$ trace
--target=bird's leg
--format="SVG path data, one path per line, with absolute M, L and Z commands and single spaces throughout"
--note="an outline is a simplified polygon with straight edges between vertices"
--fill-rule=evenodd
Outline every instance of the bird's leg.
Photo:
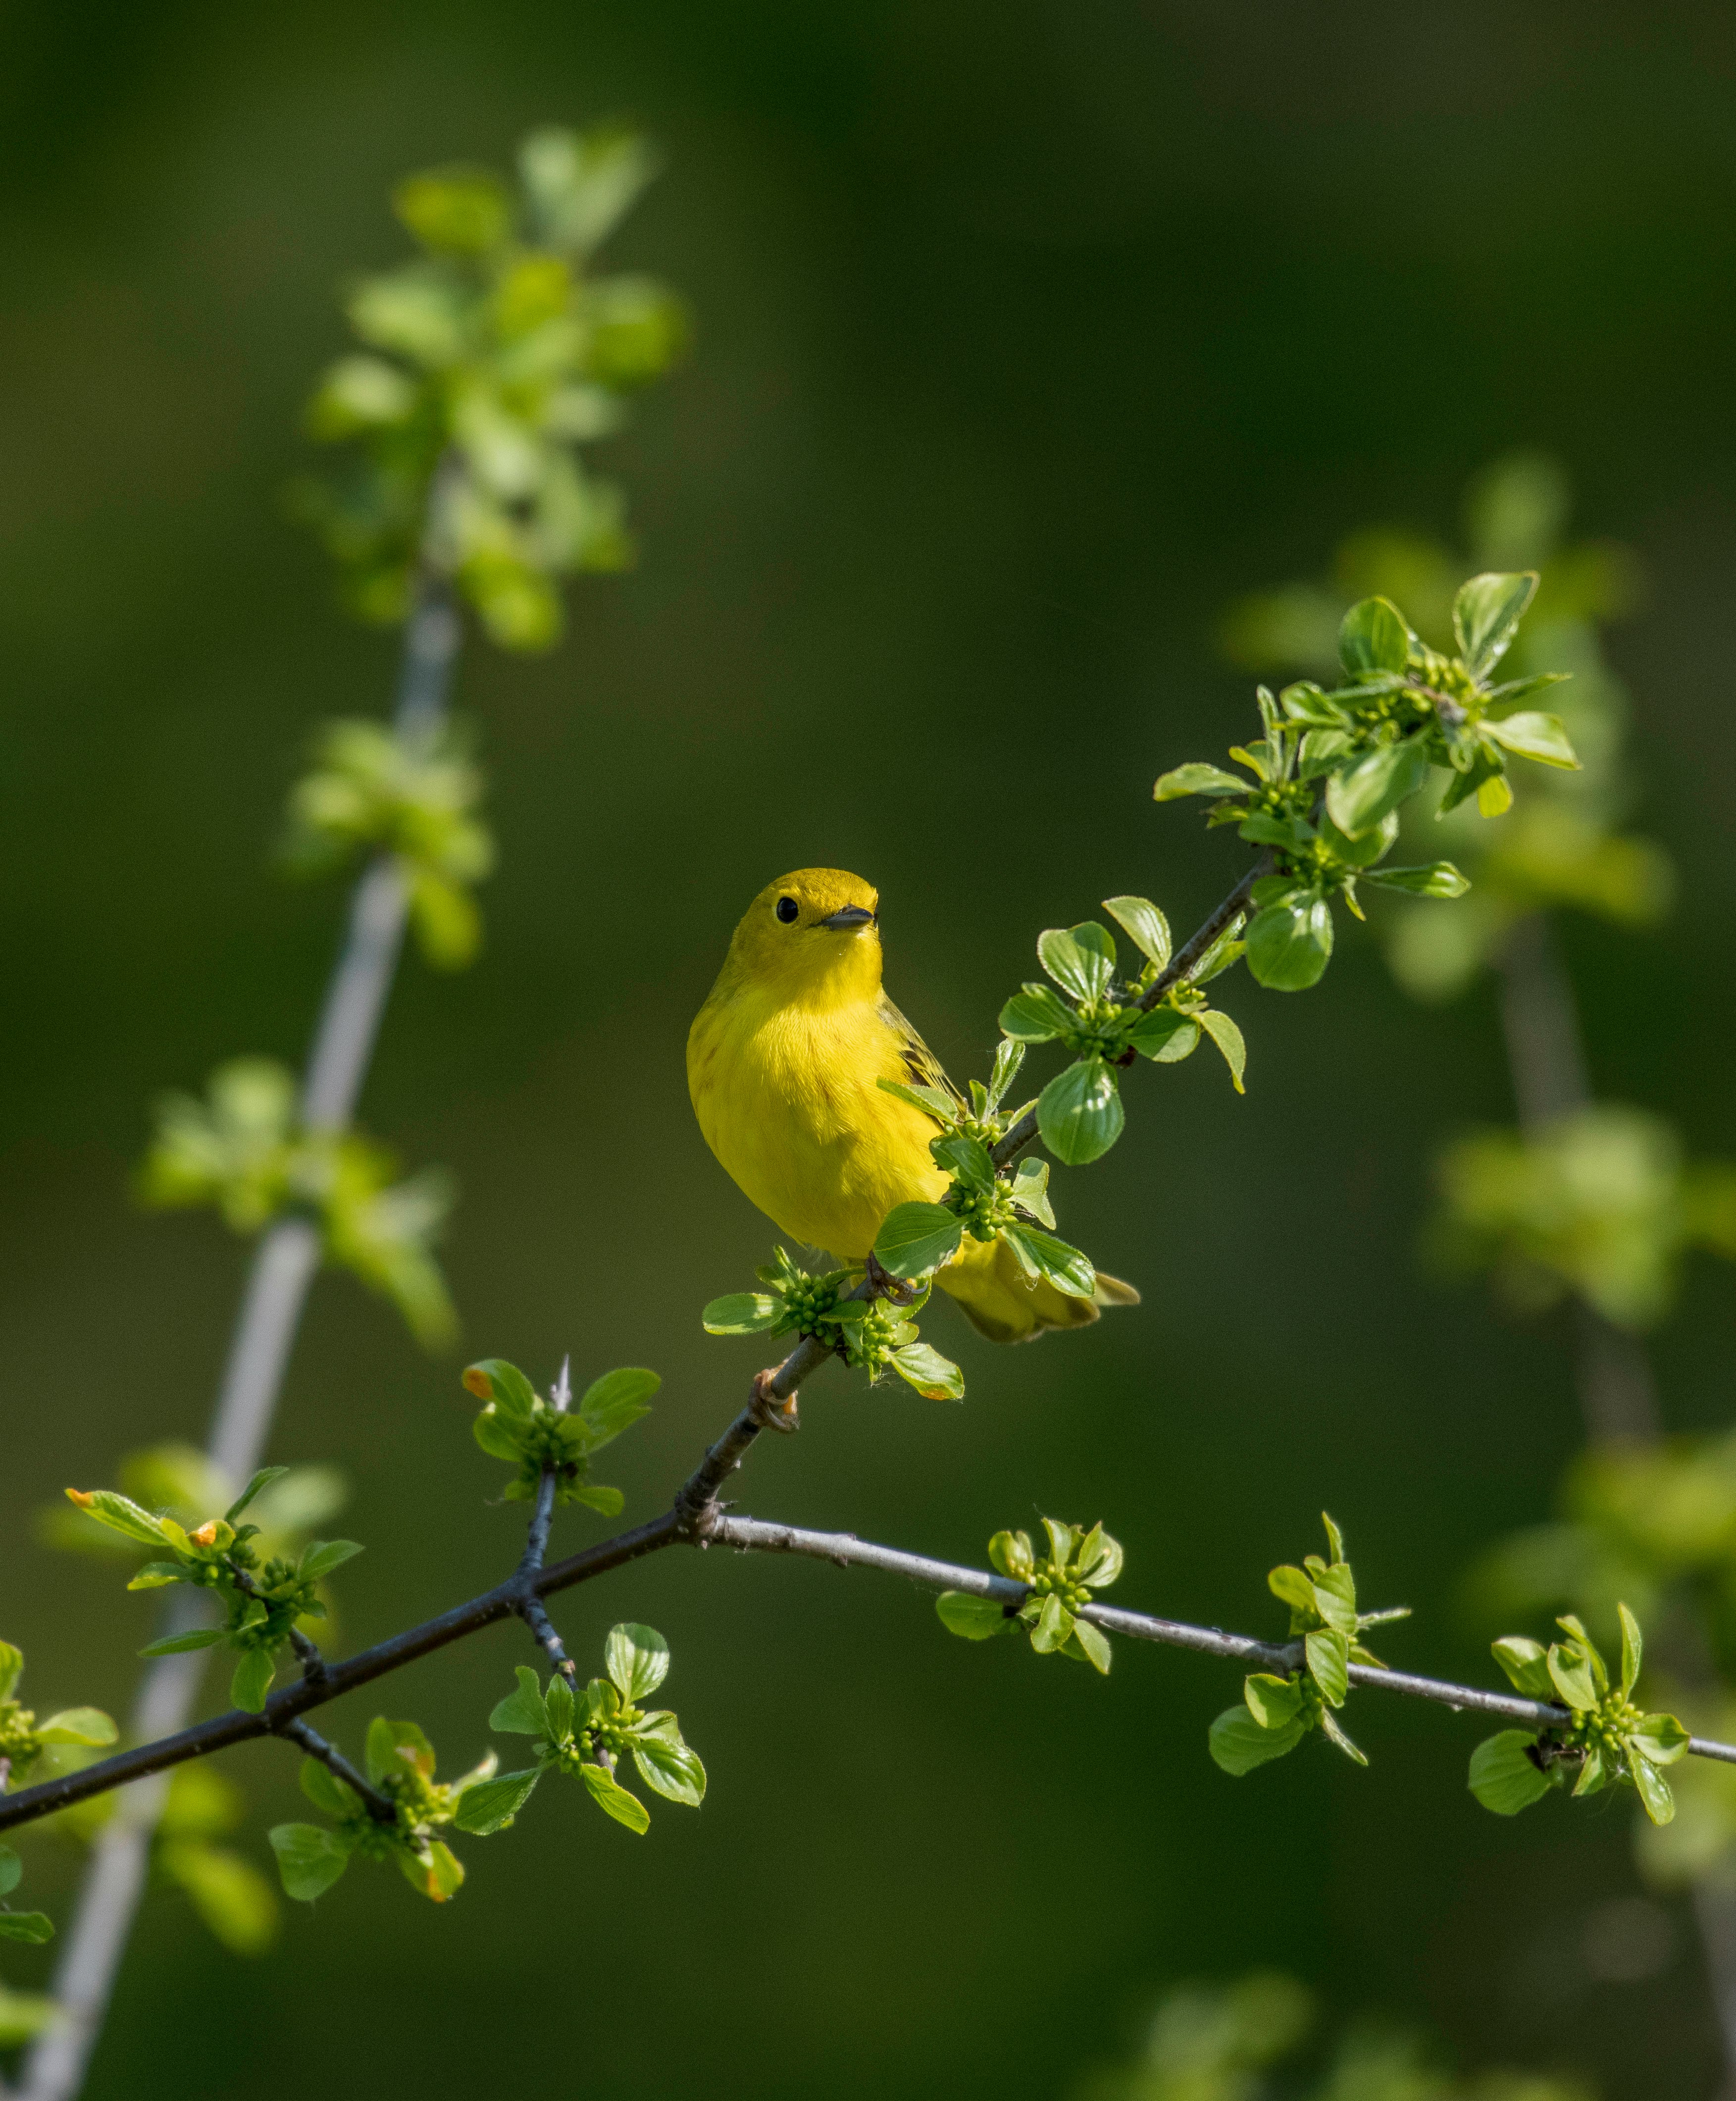
M 775 1392 L 774 1382 L 781 1367 L 773 1366 L 758 1372 L 753 1381 L 750 1412 L 761 1425 L 784 1433 L 794 1433 L 800 1426 L 796 1395 L 784 1398 Z
M 917 1298 L 919 1287 L 911 1281 L 898 1277 L 886 1269 L 871 1250 L 866 1259 L 866 1274 L 871 1287 L 877 1295 L 899 1307 L 908 1307 Z

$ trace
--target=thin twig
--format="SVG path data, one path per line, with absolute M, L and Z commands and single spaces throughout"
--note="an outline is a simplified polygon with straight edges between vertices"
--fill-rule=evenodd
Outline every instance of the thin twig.
M 390 1799 L 377 1792 L 356 1767 L 326 1739 L 304 1722 L 296 1718 L 286 1723 L 280 1733 L 295 1742 L 325 1765 L 360 1797 L 370 1817 L 381 1823 L 393 1824 L 396 1822 L 396 1807 Z

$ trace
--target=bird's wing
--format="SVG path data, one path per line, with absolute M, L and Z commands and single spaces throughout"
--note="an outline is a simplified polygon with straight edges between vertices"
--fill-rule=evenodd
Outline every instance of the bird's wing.
M 967 1105 L 938 1060 L 912 1025 L 883 992 L 879 1001 L 878 1013 L 895 1042 L 908 1084 L 937 1089 L 964 1109 Z

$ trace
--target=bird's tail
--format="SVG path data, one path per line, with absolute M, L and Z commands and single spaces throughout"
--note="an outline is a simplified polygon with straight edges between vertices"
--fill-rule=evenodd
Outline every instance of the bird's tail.
M 936 1283 L 960 1304 L 976 1328 L 989 1339 L 1003 1342 L 1023 1342 L 1051 1330 L 1080 1327 L 1096 1321 L 1103 1306 L 1137 1304 L 1140 1294 L 1133 1287 L 1099 1272 L 1094 1298 L 1084 1300 L 1062 1293 L 1045 1281 L 1029 1281 L 1012 1249 L 1002 1240 L 986 1244 L 967 1239 L 958 1254 L 937 1273 Z

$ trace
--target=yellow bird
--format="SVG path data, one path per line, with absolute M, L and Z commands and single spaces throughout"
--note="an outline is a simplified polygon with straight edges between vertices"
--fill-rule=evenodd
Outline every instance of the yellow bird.
M 705 1141 L 744 1194 L 795 1241 L 853 1263 L 864 1261 L 887 1214 L 901 1202 L 939 1200 L 949 1181 L 928 1150 L 938 1126 L 921 1110 L 879 1087 L 881 1077 L 956 1092 L 937 1060 L 884 991 L 876 889 L 850 873 L 820 869 L 791 873 L 762 890 L 736 928 L 722 972 L 689 1033 L 687 1066 L 692 1104 Z M 1095 1320 L 1099 1305 L 1137 1303 L 1133 1288 L 1100 1275 L 1096 1303 L 1065 1294 L 1045 1281 L 1029 1281 L 1009 1246 L 969 1239 L 935 1279 L 990 1339 L 1011 1342 Z

